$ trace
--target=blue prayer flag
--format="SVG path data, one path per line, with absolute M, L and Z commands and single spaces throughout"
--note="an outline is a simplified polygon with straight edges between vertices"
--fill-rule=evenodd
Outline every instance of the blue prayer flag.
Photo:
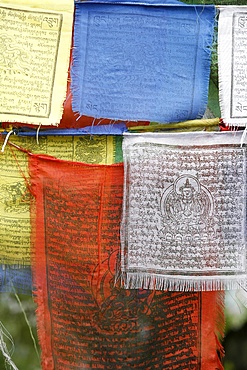
M 0 293 L 8 292 L 15 293 L 31 295 L 32 293 L 32 280 L 31 267 L 21 267 L 23 268 L 13 266 L 11 265 L 2 265 L 0 268 Z
M 119 2 L 90 1 L 76 2 L 72 75 L 73 111 L 83 115 L 116 120 L 140 120 L 162 122 L 174 122 L 203 117 L 207 102 L 211 55 L 211 49 L 214 27 L 215 9 L 214 5 L 188 5 L 177 2 L 167 5 L 153 0 L 143 3 L 121 1 Z

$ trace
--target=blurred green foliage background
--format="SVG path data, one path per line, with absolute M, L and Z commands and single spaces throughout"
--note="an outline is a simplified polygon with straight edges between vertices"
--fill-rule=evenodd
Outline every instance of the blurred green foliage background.
M 226 293 L 225 304 L 225 316 L 226 320 L 225 331 L 225 336 L 223 344 L 225 349 L 224 370 L 247 370 L 247 309 L 236 296 L 236 291 L 230 291 Z

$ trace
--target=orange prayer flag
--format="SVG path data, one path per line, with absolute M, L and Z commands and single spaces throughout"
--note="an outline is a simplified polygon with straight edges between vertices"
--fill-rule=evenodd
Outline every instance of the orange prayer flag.
M 29 161 L 32 189 L 35 199 L 32 210 L 35 217 L 33 232 L 33 270 L 36 293 L 39 336 L 42 352 L 42 362 L 43 370 L 120 369 L 198 369 L 202 370 L 223 369 L 217 354 L 218 345 L 217 332 L 222 327 L 218 323 L 218 319 L 223 317 L 221 301 L 221 292 L 170 292 L 147 290 L 123 290 L 117 280 L 116 269 L 120 247 L 119 232 L 122 207 L 123 183 L 123 164 L 107 165 L 90 165 L 82 163 L 64 161 L 46 156 L 31 155 Z

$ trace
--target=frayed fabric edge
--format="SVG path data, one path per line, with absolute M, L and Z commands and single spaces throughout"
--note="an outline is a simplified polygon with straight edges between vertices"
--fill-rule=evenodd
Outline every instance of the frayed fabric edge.
M 154 274 L 136 273 L 132 273 L 128 272 L 121 275 L 121 286 L 126 289 L 148 289 L 153 290 L 176 291 L 214 291 L 233 290 L 240 289 L 242 285 L 246 283 L 246 277 L 241 276 L 231 277 L 215 276 L 205 277 L 200 277 L 196 276 L 192 277 L 172 276 L 161 276 Z

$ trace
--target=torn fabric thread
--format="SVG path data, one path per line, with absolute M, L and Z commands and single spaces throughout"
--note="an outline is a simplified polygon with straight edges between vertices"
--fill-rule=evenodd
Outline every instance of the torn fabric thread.
M 11 335 L 0 321 L 0 350 L 5 359 L 6 369 L 17 370 L 19 370 L 18 369 L 15 364 L 11 358 L 14 348 L 14 343 L 13 339 Z M 5 338 L 7 338 L 12 346 L 10 352 L 8 349 L 5 340 Z

